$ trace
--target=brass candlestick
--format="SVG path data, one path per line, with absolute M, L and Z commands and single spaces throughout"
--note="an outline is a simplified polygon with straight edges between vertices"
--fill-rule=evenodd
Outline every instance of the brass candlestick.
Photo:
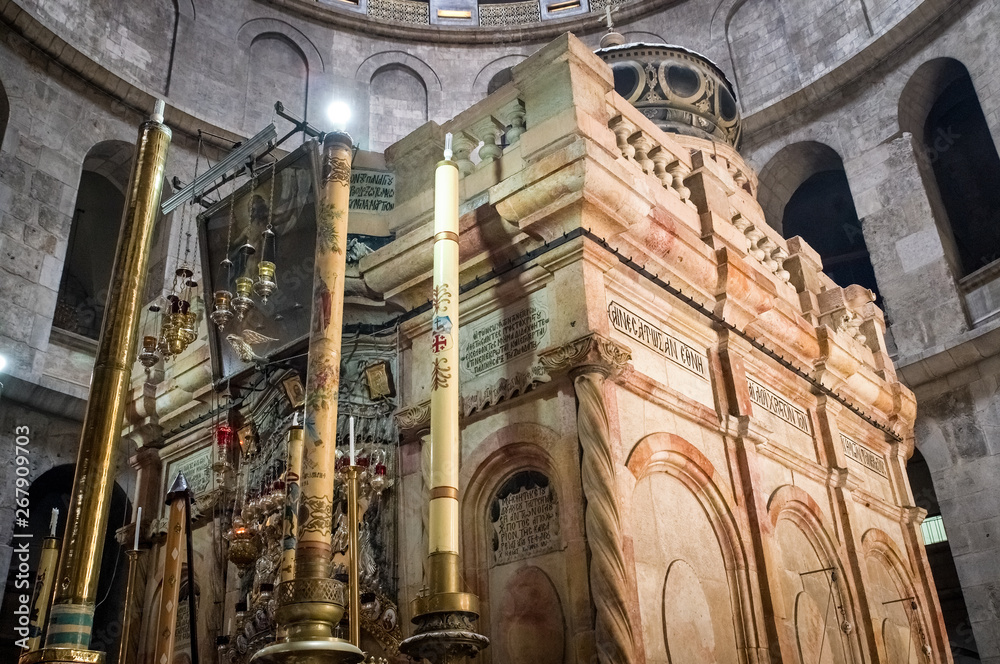
M 362 661 L 365 656 L 357 646 L 333 635 L 345 611 L 344 584 L 330 577 L 338 396 L 343 316 L 343 304 L 349 195 L 353 142 L 346 133 L 334 132 L 326 135 L 324 142 L 322 184 L 318 198 L 313 305 L 306 388 L 305 442 L 302 447 L 302 468 L 310 468 L 300 479 L 300 521 L 295 545 L 294 576 L 277 587 L 277 631 L 281 639 L 258 651 L 252 660 L 256 664 L 350 664 Z
M 171 135 L 170 130 L 162 124 L 164 103 L 158 101 L 152 119 L 141 126 L 134 158 L 121 232 L 115 257 L 110 290 L 79 447 L 66 529 L 59 561 L 55 595 L 49 618 L 44 648 L 21 656 L 21 664 L 32 664 L 39 661 L 69 663 L 103 661 L 104 652 L 89 651 L 105 535 L 117 468 L 116 452 L 119 448 L 125 413 L 126 397 L 134 361 L 145 277 L 148 271 L 153 227 L 158 217 L 164 166 Z
M 347 503 L 348 539 L 350 552 L 349 565 L 349 598 L 348 602 L 349 630 L 349 639 L 352 644 L 360 648 L 360 619 L 359 534 L 359 474 L 362 469 L 354 464 L 347 467 Z
M 476 655 L 490 640 L 474 631 L 478 616 L 478 597 L 463 590 L 459 552 L 460 505 L 459 500 L 459 280 L 459 166 L 451 160 L 451 133 L 446 137 L 445 160 L 438 163 L 435 175 L 434 259 L 430 350 L 432 354 L 431 397 L 431 465 L 428 529 L 428 593 L 413 599 L 415 634 L 400 644 L 400 651 L 416 659 L 426 658 L 437 664 L 443 664 Z
M 128 568 L 123 617 L 123 625 L 119 643 L 118 655 L 117 660 L 118 664 L 134 664 L 138 654 L 139 636 L 143 611 L 143 598 L 141 594 L 145 587 L 145 572 L 143 562 L 143 551 L 136 549 L 125 552 L 128 558 Z

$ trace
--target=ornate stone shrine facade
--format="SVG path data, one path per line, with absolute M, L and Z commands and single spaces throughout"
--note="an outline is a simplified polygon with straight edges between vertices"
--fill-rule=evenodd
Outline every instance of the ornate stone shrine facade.
M 913 447 L 914 397 L 898 380 L 886 349 L 883 316 L 864 287 L 841 288 L 819 270 L 819 256 L 799 237 L 787 241 L 766 224 L 756 197 L 756 176 L 732 146 L 720 140 L 666 133 L 616 92 L 611 69 L 583 43 L 565 34 L 513 68 L 512 81 L 445 124 L 428 123 L 387 149 L 385 163 L 362 151 L 354 164 L 395 174 L 392 210 L 351 210 L 352 230 L 383 225 L 393 240 L 358 252 L 349 273 L 345 326 L 398 320 L 392 340 L 371 343 L 350 359 L 343 385 L 381 361 L 393 377 L 392 397 L 341 391 L 341 411 L 369 408 L 370 437 L 392 453 L 379 523 L 388 524 L 372 559 L 361 637 L 367 653 L 393 660 L 400 638 L 409 633 L 409 602 L 424 586 L 432 314 L 419 308 L 431 297 L 433 175 L 447 131 L 453 133 L 461 178 L 461 522 L 465 583 L 482 601 L 479 628 L 493 643 L 478 656 L 484 664 L 822 662 L 951 662 L 919 525 L 926 512 L 915 507 L 904 468 Z M 155 383 L 142 371 L 135 373 L 130 435 L 158 443 L 133 458 L 147 537 L 159 542 L 163 497 L 174 469 L 184 467 L 198 487 L 195 569 L 202 633 L 232 635 L 251 619 L 237 614 L 237 600 L 269 591 L 229 567 L 221 535 L 229 526 L 222 473 L 210 474 L 214 396 L 209 346 L 200 340 Z M 273 378 L 239 406 L 243 419 L 282 434 L 296 397 Z M 216 646 L 202 638 L 202 661 L 241 661 L 253 644 Z M 156 607 L 162 553 L 155 543 L 143 604 Z M 153 651 L 153 609 L 144 614 L 139 661 Z M 195 422 L 165 434 L 163 422 Z

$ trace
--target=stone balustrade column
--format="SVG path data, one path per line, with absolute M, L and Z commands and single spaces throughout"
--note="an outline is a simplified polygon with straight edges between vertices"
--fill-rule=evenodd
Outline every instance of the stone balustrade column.
M 543 353 L 540 359 L 550 374 L 567 372 L 572 380 L 578 404 L 577 425 L 582 455 L 582 485 L 586 500 L 585 527 L 588 547 L 591 555 L 589 572 L 592 598 L 596 609 L 595 639 L 600 664 L 625 664 L 635 660 L 635 643 L 632 621 L 628 606 L 628 578 L 623 544 L 624 536 L 617 486 L 615 457 L 611 437 L 604 385 L 607 379 L 616 377 L 624 370 L 630 358 L 630 352 L 616 343 L 597 334 L 592 334 L 558 348 Z

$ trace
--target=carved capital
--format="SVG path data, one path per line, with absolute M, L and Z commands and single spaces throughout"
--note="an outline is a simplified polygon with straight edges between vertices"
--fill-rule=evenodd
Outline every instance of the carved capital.
M 150 470 L 157 475 L 162 468 L 162 462 L 159 449 L 145 446 L 140 448 L 130 460 L 130 465 L 137 470 Z
M 400 432 L 401 438 L 405 441 L 410 441 L 417 438 L 430 427 L 430 400 L 423 403 L 401 409 L 394 414 L 397 426 Z
M 543 351 L 538 359 L 551 375 L 568 372 L 573 376 L 583 373 L 598 373 L 605 377 L 617 378 L 624 372 L 631 358 L 631 350 L 620 344 L 597 333 L 592 333 L 561 346 Z

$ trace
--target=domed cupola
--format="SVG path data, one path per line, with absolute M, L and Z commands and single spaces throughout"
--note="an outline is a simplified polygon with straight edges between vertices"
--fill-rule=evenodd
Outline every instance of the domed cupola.
M 664 131 L 725 142 L 736 148 L 741 138 L 741 118 L 733 88 L 723 71 L 708 58 L 680 46 L 662 44 L 626 43 L 619 33 L 609 32 L 602 40 L 596 54 L 612 68 L 615 90 Z

